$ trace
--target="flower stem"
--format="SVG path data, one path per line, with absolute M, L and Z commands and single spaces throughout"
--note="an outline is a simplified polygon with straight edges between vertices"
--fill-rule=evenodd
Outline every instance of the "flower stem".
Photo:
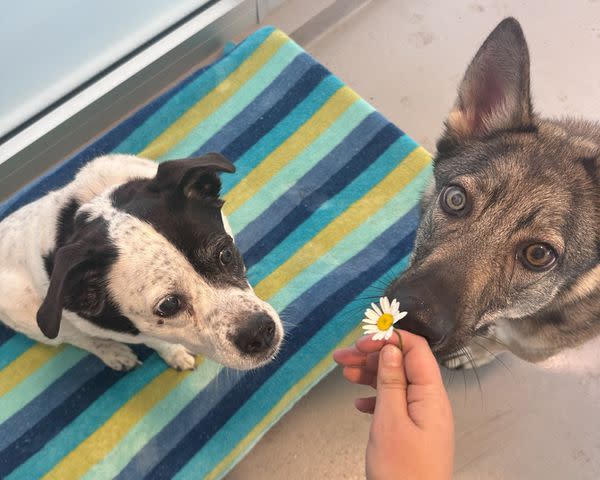
M 394 328 L 393 330 L 396 335 L 397 335 L 399 343 L 398 342 L 398 347 L 402 352 L 403 348 L 403 344 L 401 335 L 399 329 Z

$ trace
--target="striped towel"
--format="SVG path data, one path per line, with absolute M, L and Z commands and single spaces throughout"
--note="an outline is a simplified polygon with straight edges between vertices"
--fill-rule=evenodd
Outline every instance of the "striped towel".
M 123 478 L 221 478 L 293 404 L 333 368 L 331 353 L 334 348 L 351 343 L 359 334 L 358 326 L 367 295 L 381 293 L 381 279 L 399 273 L 406 265 L 418 219 L 417 199 L 431 173 L 429 155 L 279 30 L 263 27 L 207 68 L 201 69 L 135 113 L 0 207 L 0 219 L 24 204 L 69 181 L 80 166 L 101 153 L 114 152 L 132 153 L 161 161 L 220 150 L 236 164 L 237 174 L 222 176 L 227 212 L 248 267 L 248 275 L 258 294 L 281 312 L 287 328 L 286 341 L 278 360 L 254 372 L 234 372 L 205 359 L 194 372 L 180 373 L 170 369 L 148 348 L 135 347 L 144 364 L 127 374 L 106 369 L 98 359 L 72 347 L 53 348 L 35 343 L 0 326 L 0 478 Z

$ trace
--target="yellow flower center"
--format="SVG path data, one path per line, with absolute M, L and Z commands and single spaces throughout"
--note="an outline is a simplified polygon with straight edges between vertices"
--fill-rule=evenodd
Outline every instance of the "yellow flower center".
M 389 329 L 393 324 L 393 315 L 389 313 L 385 313 L 381 315 L 377 321 L 377 326 L 379 330 L 384 331 Z

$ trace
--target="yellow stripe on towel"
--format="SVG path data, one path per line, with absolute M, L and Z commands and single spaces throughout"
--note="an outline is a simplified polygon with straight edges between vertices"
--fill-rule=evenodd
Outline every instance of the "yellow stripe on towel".
M 288 410 L 301 393 L 314 384 L 331 368 L 333 350 L 331 350 L 319 363 L 288 391 L 272 409 L 224 459 L 205 477 L 205 480 L 212 480 L 218 478 L 224 471 L 228 467 L 232 465 L 233 461 L 246 451 L 268 428 L 281 414 Z M 353 343 L 361 335 L 361 329 L 359 325 L 347 335 L 334 349 L 345 347 Z
M 253 77 L 256 73 L 277 51 L 281 46 L 289 40 L 287 36 L 276 29 L 261 46 L 234 71 L 210 92 L 180 117 L 145 148 L 139 155 L 145 158 L 156 159 L 164 155 L 173 147 L 187 136 L 190 132 L 215 111 L 244 85 L 247 80 Z
M 228 193 L 225 198 L 226 202 L 224 206 L 225 214 L 230 215 L 254 195 L 279 171 L 291 160 L 298 155 L 333 124 L 338 117 L 359 99 L 358 95 L 348 87 L 342 87 L 321 106 L 307 122 L 270 154 L 253 170 L 234 187 Z
M 135 424 L 139 421 L 190 373 L 188 372 L 179 372 L 169 368 L 144 387 L 140 392 L 135 395 L 126 403 L 105 423 L 84 441 L 80 444 L 65 457 L 50 471 L 42 478 L 47 479 L 65 480 L 81 478 L 90 468 L 104 458 L 119 442 Z M 197 365 L 203 360 L 198 357 Z
M 255 290 L 258 296 L 268 300 L 303 270 L 320 258 L 353 230 L 360 225 L 388 202 L 397 192 L 401 190 L 424 168 L 430 163 L 430 155 L 421 147 L 417 147 L 390 173 L 364 196 L 351 205 L 347 210 L 328 225 L 313 238 L 306 242 L 304 246 L 267 277 L 255 286 Z
M 56 347 L 40 344 L 35 344 L 0 371 L 0 397 L 7 393 L 37 370 L 48 361 L 62 351 L 64 347 Z

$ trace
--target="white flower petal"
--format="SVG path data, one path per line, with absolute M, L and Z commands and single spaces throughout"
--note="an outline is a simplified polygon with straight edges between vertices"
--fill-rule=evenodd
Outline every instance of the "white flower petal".
M 379 305 L 371 302 L 371 308 L 367 308 L 365 311 L 365 317 L 362 321 L 362 329 L 364 330 L 364 334 L 372 334 L 373 340 L 389 339 L 392 335 L 394 330 L 394 325 L 400 320 L 406 316 L 407 312 L 400 312 L 400 304 L 398 300 L 394 298 L 390 301 L 386 296 L 379 298 Z M 390 314 L 394 320 L 391 327 L 383 331 L 379 329 L 378 322 L 380 318 L 383 314 Z
M 387 297 L 381 297 L 380 300 L 380 304 L 383 312 L 385 313 L 389 313 L 390 311 L 390 303 Z
M 375 303 L 372 303 L 371 306 L 373 310 L 377 315 L 378 317 L 382 315 L 383 312 L 380 309 Z
M 383 339 L 385 335 L 385 332 L 379 331 L 379 332 L 374 334 L 372 338 L 372 340 L 376 340 L 375 341 Z

